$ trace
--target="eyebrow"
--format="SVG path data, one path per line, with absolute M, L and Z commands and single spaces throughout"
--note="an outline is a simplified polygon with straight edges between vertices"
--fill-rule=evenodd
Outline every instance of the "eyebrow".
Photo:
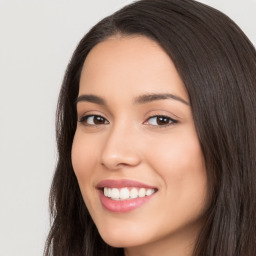
M 77 98 L 75 103 L 77 104 L 78 102 L 82 102 L 84 101 L 94 103 L 101 105 L 106 105 L 106 103 L 104 99 L 95 95 L 82 95 Z
M 191 105 L 189 103 L 180 97 L 176 95 L 167 93 L 160 94 L 156 94 L 152 93 L 154 94 L 147 94 L 139 96 L 134 100 L 135 104 L 142 104 L 158 100 L 162 100 L 169 99 L 176 100 L 183 103 L 187 105 Z
M 134 104 L 143 104 L 154 101 L 161 100 L 169 99 L 176 100 L 180 102 L 186 104 L 184 105 L 189 105 L 189 103 L 180 97 L 173 94 L 168 94 L 164 93 L 162 94 L 158 94 L 152 93 L 154 94 L 147 94 L 136 97 L 134 101 Z M 75 103 L 77 104 L 79 102 L 89 102 L 101 105 L 106 105 L 106 101 L 102 98 L 98 96 L 94 95 L 87 95 L 83 94 L 85 95 L 81 95 L 77 98 Z

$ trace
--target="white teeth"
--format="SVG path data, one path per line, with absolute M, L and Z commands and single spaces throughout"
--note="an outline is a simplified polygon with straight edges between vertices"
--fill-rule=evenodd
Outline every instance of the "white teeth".
M 119 199 L 119 193 L 120 195 L 119 190 L 120 189 L 114 188 L 113 188 L 111 192 L 111 198 L 113 199 L 117 199 L 115 200 Z
M 139 193 L 139 197 L 145 197 L 146 193 L 146 189 L 144 188 L 140 188 Z
M 108 197 L 114 200 L 122 200 L 133 199 L 135 198 L 149 196 L 156 192 L 156 190 L 151 188 L 150 189 L 142 188 L 136 188 L 134 187 L 129 189 L 127 188 L 120 188 L 122 189 L 114 188 L 110 188 L 104 187 L 104 196 Z
M 104 187 L 104 196 L 108 197 L 109 196 L 108 189 L 109 188 Z
M 150 196 L 151 195 L 155 192 L 154 189 L 147 189 L 146 192 L 146 196 Z
M 111 197 L 111 193 L 112 189 L 111 188 L 107 188 L 108 197 Z
M 138 196 L 138 190 L 136 188 L 132 188 L 130 192 L 130 197 L 133 198 L 137 198 Z
M 122 188 L 120 191 L 120 198 L 121 200 L 128 199 L 130 195 L 128 188 Z

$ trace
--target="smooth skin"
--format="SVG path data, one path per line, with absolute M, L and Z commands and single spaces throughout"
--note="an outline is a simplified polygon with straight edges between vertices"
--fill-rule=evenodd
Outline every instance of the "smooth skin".
M 85 98 L 77 103 L 78 123 L 74 138 L 72 150 L 72 163 L 86 205 L 103 239 L 110 245 L 116 247 L 124 247 L 126 256 L 186 256 L 191 255 L 198 234 L 203 224 L 203 216 L 207 207 L 207 179 L 204 161 L 198 138 L 195 129 L 187 92 L 181 79 L 172 61 L 162 48 L 155 42 L 143 36 L 124 36 L 116 35 L 100 43 L 93 48 L 85 60 L 80 79 L 79 97 L 86 95 L 98 96 L 97 100 Z M 157 188 L 157 191 L 151 199 L 140 207 L 128 212 L 122 213 L 110 212 L 102 206 L 96 184 L 105 179 L 126 179 L 138 181 Z M 148 97 L 148 95 L 159 95 L 156 97 Z M 164 98 L 163 94 L 169 96 Z

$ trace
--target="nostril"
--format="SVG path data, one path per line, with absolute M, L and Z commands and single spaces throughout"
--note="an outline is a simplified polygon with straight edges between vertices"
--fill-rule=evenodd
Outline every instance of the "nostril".
M 106 155 L 108 154 L 103 155 L 101 161 L 101 165 L 105 167 L 106 169 L 111 170 L 115 170 L 137 166 L 140 162 L 140 160 L 139 155 L 134 152 L 121 153 L 121 151 L 119 154 L 111 155 Z

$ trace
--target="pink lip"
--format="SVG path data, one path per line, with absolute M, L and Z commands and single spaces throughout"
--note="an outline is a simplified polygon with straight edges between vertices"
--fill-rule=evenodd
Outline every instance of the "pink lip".
M 119 180 L 113 180 L 107 179 L 109 180 L 103 180 L 98 183 L 96 187 L 101 189 L 102 188 L 106 187 L 110 188 L 114 188 L 131 187 L 136 187 L 151 188 L 155 188 L 152 186 L 150 186 L 146 184 L 139 182 L 136 181 L 123 179 Z
M 99 188 L 99 196 L 101 203 L 105 209 L 111 212 L 122 213 L 128 212 L 136 209 L 144 204 L 150 200 L 155 194 L 155 193 L 149 196 L 139 198 L 123 200 L 113 200 L 110 198 L 104 196 L 102 188 L 106 187 L 111 188 L 133 187 L 154 188 L 154 187 L 136 181 L 128 180 L 104 180 L 100 182 L 96 186 L 98 190 Z

